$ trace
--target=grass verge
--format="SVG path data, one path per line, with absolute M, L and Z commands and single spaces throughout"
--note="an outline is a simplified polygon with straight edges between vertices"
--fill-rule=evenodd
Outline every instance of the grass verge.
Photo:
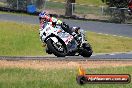
M 41 47 L 41 43 L 39 39 L 39 27 L 38 25 L 22 24 L 11 22 L 0 22 L 0 56 L 34 56 L 41 56 L 45 54 L 43 50 L 43 47 Z M 109 35 L 109 36 L 97 34 L 92 32 L 88 32 L 86 33 L 88 40 L 92 46 L 95 53 L 101 53 L 118 52 L 127 52 L 132 51 L 132 47 L 131 46 L 132 42 L 132 38 L 126 38 L 114 37 Z
M 87 32 L 87 35 L 86 33 L 88 40 L 92 46 L 94 51 L 94 52 L 98 53 L 102 53 L 106 52 L 104 53 L 115 52 L 131 52 L 132 50 L 131 43 L 132 45 L 132 38 L 118 37 L 119 36 L 114 37 L 116 36 L 107 35 L 99 34 L 92 32 Z
M 37 70 L 25 68 L 26 69 L 18 68 L 0 68 L 0 88 L 130 88 L 132 87 L 132 83 L 128 84 L 93 84 L 88 84 L 81 86 L 76 83 L 76 76 L 78 72 L 76 68 L 74 69 L 63 69 L 41 70 Z M 112 74 L 128 74 L 128 73 L 132 75 L 131 65 L 126 67 L 106 68 L 96 68 L 92 69 L 88 68 L 87 71 L 87 73 L 92 74 Z
M 12 22 L 0 22 L 0 55 L 12 56 L 16 55 L 14 56 L 18 56 L 25 55 L 23 56 L 37 55 L 42 55 L 44 54 L 43 49 L 41 46 L 41 44 L 39 40 L 39 33 L 37 29 L 38 29 L 38 26 L 26 24 L 20 24 Z
M 79 4 L 94 5 L 97 5 L 98 6 L 103 4 L 101 0 L 76 0 L 76 3 Z M 56 0 L 54 1 L 64 2 L 64 0 L 63 1 L 61 0 Z
M 0 6 L 4 7 L 4 6 L 8 5 L 2 2 L 0 2 Z
M 31 15 L 26 13 L 20 13 L 12 12 L 0 11 L 0 14 L 8 14 L 21 16 L 33 16 L 35 15 Z
M 101 5 L 101 3 L 99 3 L 100 1 L 99 2 L 97 1 L 91 1 L 87 0 L 89 1 L 84 1 L 78 4 L 75 4 L 75 8 L 74 13 L 81 14 L 92 14 L 99 15 L 101 12 L 99 5 Z M 45 8 L 50 11 L 51 9 L 51 14 L 54 9 L 54 12 L 61 13 L 65 14 L 64 13 L 65 9 L 65 3 L 59 3 L 62 1 L 57 2 L 50 1 L 46 2 L 46 4 Z M 86 4 L 84 5 L 79 5 L 81 4 Z M 92 4 L 91 6 L 89 5 Z M 98 2 L 96 3 L 94 2 Z

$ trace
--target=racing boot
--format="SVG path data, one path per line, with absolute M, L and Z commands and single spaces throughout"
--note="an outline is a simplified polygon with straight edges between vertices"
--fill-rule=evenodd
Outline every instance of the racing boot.
M 51 54 L 53 53 L 48 49 L 48 48 L 47 46 L 46 49 L 46 53 Z
M 131 14 L 132 16 L 132 10 L 130 9 L 128 11 L 130 16 Z

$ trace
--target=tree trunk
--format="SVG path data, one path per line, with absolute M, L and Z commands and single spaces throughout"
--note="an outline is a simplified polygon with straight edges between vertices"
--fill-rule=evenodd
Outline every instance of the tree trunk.
M 66 4 L 65 9 L 66 7 L 65 16 L 71 17 L 72 15 L 72 3 L 71 5 L 72 1 L 73 0 L 66 0 Z
M 44 6 L 45 0 L 37 0 L 36 3 L 37 8 L 42 9 Z

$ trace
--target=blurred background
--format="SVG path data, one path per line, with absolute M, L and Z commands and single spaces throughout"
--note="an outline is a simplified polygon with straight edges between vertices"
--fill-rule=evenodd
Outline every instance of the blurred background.
M 33 14 L 37 14 L 43 10 L 44 10 L 51 14 L 56 14 L 54 15 L 60 16 L 76 18 L 76 19 L 78 18 L 92 20 L 108 21 L 111 22 L 126 23 L 131 22 L 132 14 L 132 12 L 130 8 L 129 9 L 129 4 L 130 2 L 131 4 L 132 0 L 0 0 L 0 10 L 2 11 L 23 12 Z

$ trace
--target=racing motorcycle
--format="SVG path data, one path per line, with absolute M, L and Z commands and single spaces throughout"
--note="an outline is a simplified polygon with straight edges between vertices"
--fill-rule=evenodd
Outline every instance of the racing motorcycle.
M 46 49 L 46 53 L 51 54 L 53 54 L 58 57 L 73 56 L 78 55 L 78 56 L 80 55 L 84 57 L 90 57 L 92 54 L 93 53 L 91 45 L 88 43 L 85 37 L 84 31 L 79 29 L 80 31 L 81 32 L 77 34 L 78 36 L 79 41 L 78 39 L 78 41 L 75 39 L 73 35 L 71 35 L 63 30 L 60 26 L 52 27 L 52 23 L 50 22 L 46 22 L 43 28 L 44 29 L 40 29 L 40 38 L 43 43 L 47 45 Z

